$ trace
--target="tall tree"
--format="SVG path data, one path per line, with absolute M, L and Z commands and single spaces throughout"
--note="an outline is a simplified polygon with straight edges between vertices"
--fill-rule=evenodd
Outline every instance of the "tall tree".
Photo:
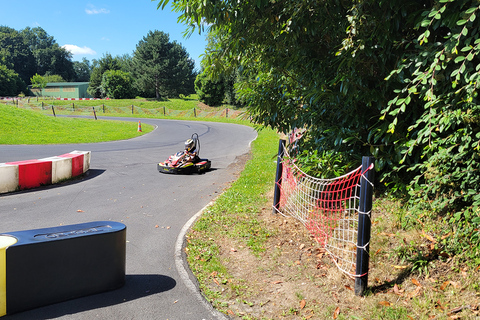
M 137 44 L 133 59 L 134 75 L 137 80 L 137 86 L 140 91 L 157 98 L 192 93 L 192 89 L 194 80 L 194 62 L 189 56 L 185 48 L 176 42 L 170 42 L 168 34 L 160 31 L 151 31 Z
M 24 38 L 32 53 L 35 58 L 36 64 L 36 73 L 43 75 L 51 75 L 56 74 L 62 76 L 62 78 L 68 81 L 74 80 L 75 76 L 75 72 L 73 66 L 72 57 L 71 53 L 58 45 L 53 37 L 47 34 L 47 33 L 43 28 L 39 27 L 32 28 L 28 27 L 20 31 L 20 33 Z
M 75 72 L 75 76 L 74 81 L 81 82 L 87 82 L 90 80 L 90 76 L 92 69 L 92 65 L 91 67 L 90 61 L 83 57 L 82 61 L 74 61 L 73 63 L 73 67 Z
M 0 26 L 0 61 L 8 67 L 14 70 L 27 85 L 31 78 L 35 73 L 35 59 L 25 39 L 19 32 L 12 28 Z

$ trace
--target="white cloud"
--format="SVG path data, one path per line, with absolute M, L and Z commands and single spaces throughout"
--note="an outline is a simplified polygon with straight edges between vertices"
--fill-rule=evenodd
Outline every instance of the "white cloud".
M 88 8 L 85 9 L 85 12 L 90 15 L 91 14 L 108 14 L 110 11 L 104 8 L 97 9 L 96 7 L 92 5 L 88 5 Z
M 65 45 L 63 45 L 62 48 L 63 48 L 70 52 L 74 55 L 95 55 L 96 53 L 95 51 L 90 48 L 86 47 L 87 46 L 81 47 L 75 45 L 67 44 Z

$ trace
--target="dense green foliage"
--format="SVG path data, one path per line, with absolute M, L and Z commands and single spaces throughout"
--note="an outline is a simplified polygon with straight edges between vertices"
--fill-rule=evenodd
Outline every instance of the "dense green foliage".
M 0 96 L 13 96 L 23 91 L 26 91 L 26 86 L 23 80 L 19 76 L 16 72 L 8 68 L 4 65 L 0 64 Z
M 37 88 L 41 90 L 41 89 L 45 88 L 47 84 L 47 80 L 45 78 L 38 74 L 35 74 L 30 80 L 32 87 L 33 88 Z
M 44 77 L 49 82 L 59 82 L 58 79 L 65 81 L 88 81 L 88 78 L 85 80 L 85 72 L 79 68 L 74 68 L 74 63 L 71 61 L 72 57 L 71 53 L 58 45 L 52 36 L 50 36 L 40 27 L 30 28 L 28 27 L 20 31 L 4 26 L 0 26 L 0 68 L 11 70 L 8 74 L 13 76 L 5 77 L 6 72 L 0 79 L 0 87 L 5 88 L 9 88 L 8 90 L 2 89 L 0 95 L 4 95 L 15 96 L 22 92 L 27 93 L 27 89 L 25 84 L 30 84 L 30 80 L 37 74 Z M 23 82 L 17 82 L 15 73 Z M 11 83 L 18 83 L 12 87 Z M 77 74 L 77 70 L 83 74 Z
M 72 54 L 64 48 L 60 47 L 53 37 L 47 34 L 45 30 L 40 27 L 31 28 L 27 27 L 20 32 L 33 55 L 34 56 L 36 69 L 35 72 L 41 75 L 59 75 L 64 79 L 70 81 L 75 80 L 76 76 L 71 59 L 72 59 Z
M 111 55 L 112 54 L 106 53 L 102 58 L 98 60 L 94 60 L 94 61 L 90 77 L 89 88 L 88 86 L 87 92 L 92 96 L 96 98 L 102 98 L 104 93 L 102 90 L 102 83 L 103 75 L 106 71 L 113 70 L 120 70 L 121 68 L 120 62 L 118 58 Z
M 429 211 L 431 219 L 441 219 L 444 223 L 437 225 L 436 235 L 448 234 L 441 249 L 458 253 L 465 252 L 466 257 L 478 259 L 479 246 L 480 203 L 478 169 L 480 129 L 477 95 L 480 75 L 478 15 L 479 2 L 471 0 L 393 0 L 385 1 L 371 0 L 351 1 L 329 0 L 320 2 L 315 0 L 263 0 L 243 1 L 180 0 L 172 2 L 173 8 L 181 13 L 180 20 L 188 26 L 188 33 L 208 26 L 209 33 L 215 35 L 216 41 L 210 43 L 203 64 L 208 75 L 225 74 L 240 71 L 241 76 L 236 84 L 238 96 L 249 108 L 254 121 L 286 133 L 293 128 L 308 128 L 302 147 L 309 156 L 316 151 L 335 162 L 339 160 L 346 165 L 365 155 L 375 155 L 379 180 L 391 190 L 404 191 L 414 208 Z M 418 210 L 412 210 L 405 222 L 415 223 L 420 215 Z M 170 1 L 160 0 L 159 7 L 163 7 Z
M 218 78 L 213 79 L 205 73 L 200 73 L 197 77 L 195 81 L 195 90 L 198 96 L 199 100 L 210 106 L 216 106 L 221 105 L 225 97 L 225 84 L 223 78 L 218 79 Z
M 104 71 L 101 86 L 105 93 L 106 97 L 114 99 L 127 99 L 135 97 L 136 92 L 133 86 L 134 80 L 130 73 L 124 72 L 120 70 L 109 70 L 105 72 Z

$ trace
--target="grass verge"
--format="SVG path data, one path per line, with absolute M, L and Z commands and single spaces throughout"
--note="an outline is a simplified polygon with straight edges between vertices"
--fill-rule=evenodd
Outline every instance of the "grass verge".
M 426 228 L 419 224 L 417 229 L 404 229 L 399 219 L 406 211 L 401 202 L 383 196 L 375 200 L 372 221 L 372 238 L 370 246 L 370 264 L 368 292 L 365 297 L 354 296 L 354 281 L 340 272 L 323 249 L 314 240 L 302 224 L 294 219 L 272 214 L 271 206 L 274 175 L 274 158 L 279 137 L 272 132 L 265 130 L 260 133 L 252 148 L 251 157 L 240 176 L 196 222 L 187 236 L 187 258 L 191 269 L 199 281 L 202 292 L 215 308 L 234 319 L 384 319 L 388 320 L 437 319 L 480 319 L 480 286 L 478 281 L 480 269 L 459 265 L 453 257 L 434 256 L 435 239 L 429 236 Z

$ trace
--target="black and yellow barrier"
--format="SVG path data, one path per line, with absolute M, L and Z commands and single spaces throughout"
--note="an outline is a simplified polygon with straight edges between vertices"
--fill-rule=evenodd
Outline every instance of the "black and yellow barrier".
M 126 239 L 126 226 L 121 223 L 109 221 L 100 221 L 80 224 L 41 229 L 21 231 L 0 234 L 0 316 L 11 314 L 54 303 L 119 288 L 125 284 Z

